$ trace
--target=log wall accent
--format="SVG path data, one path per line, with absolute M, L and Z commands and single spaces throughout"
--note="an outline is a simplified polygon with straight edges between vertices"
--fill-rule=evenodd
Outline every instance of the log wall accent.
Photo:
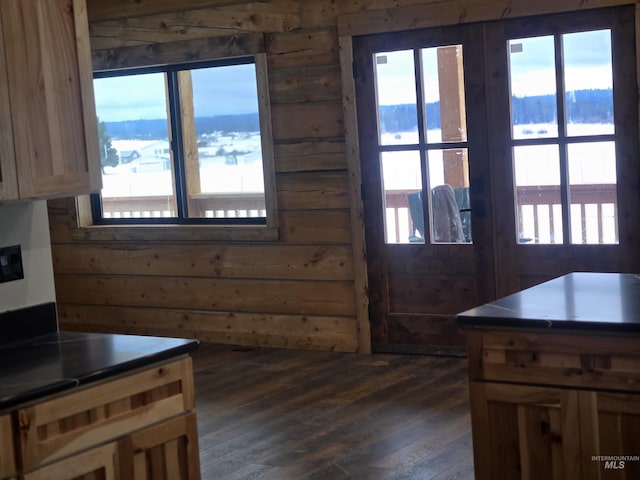
M 94 61 L 128 66 L 136 62 L 131 53 L 138 51 L 142 61 L 148 49 L 163 51 L 164 45 L 195 40 L 204 47 L 233 52 L 237 42 L 255 42 L 255 35 L 263 35 L 267 60 L 271 101 L 278 208 L 278 238 L 257 238 L 251 241 L 236 241 L 230 231 L 227 238 L 192 241 L 186 236 L 168 236 L 161 241 L 150 241 L 127 232 L 85 235 L 77 227 L 77 214 L 74 199 L 55 200 L 49 204 L 60 326 L 64 329 L 188 336 L 210 341 L 263 346 L 370 352 L 360 192 L 360 178 L 350 61 L 351 35 L 495 18 L 621 4 L 622 0 L 541 0 L 536 2 L 503 0 L 241 0 L 87 0 Z

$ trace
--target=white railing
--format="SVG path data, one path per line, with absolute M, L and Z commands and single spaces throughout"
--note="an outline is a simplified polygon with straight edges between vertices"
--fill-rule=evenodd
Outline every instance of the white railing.
M 201 218 L 266 217 L 264 193 L 257 193 L 236 193 L 202 194 L 194 195 L 189 197 L 189 211 L 191 217 Z M 154 196 L 102 198 L 103 214 L 105 218 L 143 218 L 150 217 L 154 218 L 171 217 L 176 215 L 174 198 L 167 195 Z
M 616 184 L 588 184 L 586 185 L 572 185 L 571 190 L 571 200 L 572 244 L 609 244 L 618 242 Z M 516 188 L 520 239 L 525 243 L 534 243 L 543 244 L 562 243 L 562 219 L 560 199 L 560 188 L 556 186 L 528 186 Z M 408 204 L 408 195 L 418 190 L 387 190 L 386 198 L 387 243 L 409 243 L 409 238 L 415 234 Z

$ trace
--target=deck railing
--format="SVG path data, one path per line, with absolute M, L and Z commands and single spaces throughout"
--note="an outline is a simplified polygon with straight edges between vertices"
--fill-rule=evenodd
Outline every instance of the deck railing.
M 615 184 L 589 184 L 571 186 L 571 210 L 573 243 L 618 243 L 616 188 Z M 562 220 L 560 204 L 560 189 L 556 186 L 516 187 L 520 238 L 529 243 L 560 243 L 562 228 Z M 191 216 L 214 218 L 245 217 L 266 217 L 263 193 L 226 193 L 221 194 L 201 194 L 190 197 Z M 106 218 L 168 217 L 175 215 L 172 197 L 168 196 L 103 198 L 103 213 Z M 386 213 L 388 243 L 408 243 L 410 238 L 415 234 L 409 210 L 408 195 L 417 190 L 391 190 L 386 192 Z
M 588 184 L 571 186 L 571 199 L 572 243 L 577 244 L 618 243 L 616 184 Z M 543 244 L 562 243 L 562 218 L 560 198 L 560 188 L 556 186 L 525 186 L 516 188 L 519 231 L 521 242 Z M 418 190 L 387 190 L 386 198 L 387 243 L 409 243 L 409 238 L 415 235 L 408 202 L 408 195 Z
M 195 217 L 220 218 L 245 217 L 266 217 L 264 193 L 258 192 L 256 193 L 235 193 L 199 194 L 190 196 L 190 216 Z M 175 202 L 172 196 L 166 195 L 159 196 L 121 197 L 102 197 L 104 218 L 110 218 L 171 217 L 176 215 L 175 208 Z

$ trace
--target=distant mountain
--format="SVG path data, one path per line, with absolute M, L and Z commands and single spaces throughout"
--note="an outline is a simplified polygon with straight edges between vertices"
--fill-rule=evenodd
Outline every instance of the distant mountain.
M 612 89 L 606 90 L 583 90 L 567 93 L 565 103 L 568 116 L 574 123 L 613 123 L 612 96 Z M 556 100 L 554 95 L 542 95 L 544 96 L 512 97 L 512 107 L 515 124 L 550 123 L 555 121 L 557 116 Z M 417 129 L 417 116 L 415 104 L 403 104 L 399 105 L 381 106 L 380 111 L 380 120 L 382 132 L 387 133 L 413 131 Z M 439 129 L 441 124 L 439 101 L 425 104 L 426 112 L 427 129 Z
M 167 119 L 153 119 L 151 120 L 138 120 L 114 122 L 105 122 L 107 132 L 113 140 L 126 139 L 163 139 L 167 138 Z M 201 133 L 224 132 L 255 132 L 260 130 L 259 121 L 259 117 L 257 113 L 254 114 L 227 115 L 207 117 L 200 117 L 195 119 L 196 132 Z

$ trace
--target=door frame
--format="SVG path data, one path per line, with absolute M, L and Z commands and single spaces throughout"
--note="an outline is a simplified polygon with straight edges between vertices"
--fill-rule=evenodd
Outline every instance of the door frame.
M 489 0 L 489 2 L 464 4 L 453 2 L 449 5 L 438 3 L 343 14 L 338 10 L 337 27 L 341 80 L 347 166 L 349 183 L 350 223 L 351 227 L 354 274 L 355 314 L 358 329 L 358 352 L 371 353 L 371 328 L 369 320 L 366 249 L 364 230 L 364 210 L 362 198 L 362 177 L 360 158 L 355 82 L 353 72 L 353 40 L 355 36 L 475 22 L 590 9 L 635 4 L 635 27 L 637 50 L 636 55 L 640 54 L 640 1 L 618 0 L 593 0 L 587 3 L 573 0 L 540 0 L 536 2 L 521 2 L 514 4 L 499 0 Z M 640 74 L 637 79 L 640 92 Z

